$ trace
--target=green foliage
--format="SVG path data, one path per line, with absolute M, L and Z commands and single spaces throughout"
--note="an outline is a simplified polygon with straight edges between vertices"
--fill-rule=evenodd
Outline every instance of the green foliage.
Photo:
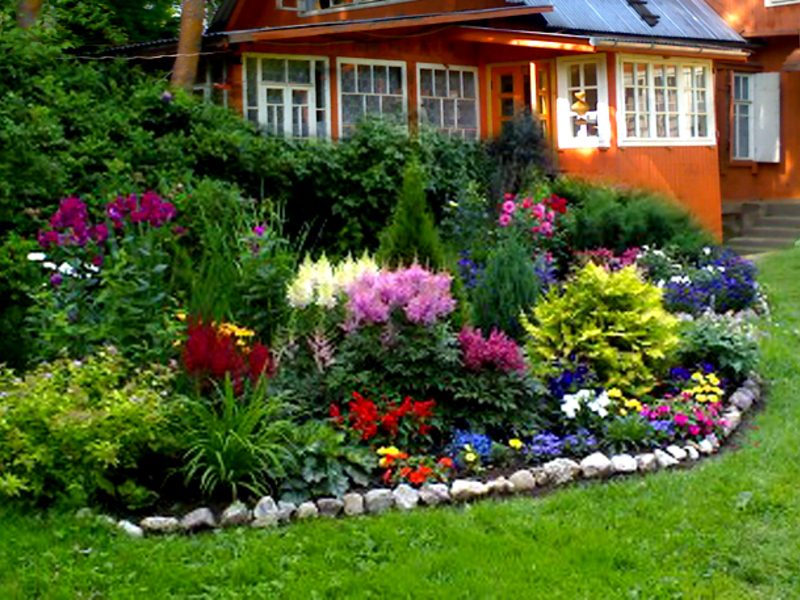
M 759 358 L 759 337 L 757 325 L 741 318 L 707 312 L 692 321 L 681 323 L 681 343 L 677 351 L 681 365 L 693 366 L 708 363 L 715 367 L 715 371 L 733 382 L 741 382 L 756 368 Z
M 310 497 L 341 496 L 354 486 L 365 487 L 369 484 L 369 474 L 378 465 L 375 456 L 369 450 L 356 446 L 350 446 L 345 443 L 345 432 L 335 430 L 326 423 L 316 420 L 310 420 L 295 429 L 293 436 L 295 451 L 295 459 L 281 486 L 281 496 L 283 500 L 296 502 L 305 500 Z
M 215 402 L 202 398 L 187 400 L 185 412 L 181 416 L 178 426 L 182 431 L 182 444 L 186 447 L 184 473 L 186 483 L 197 485 L 205 496 L 226 495 L 230 498 L 237 499 L 243 490 L 257 496 L 267 494 L 278 479 L 283 477 L 291 460 L 291 440 L 292 424 L 286 417 L 286 406 L 277 398 L 267 396 L 264 377 L 252 388 L 237 396 L 229 376 L 221 388 L 217 390 Z
M 425 192 L 425 176 L 417 159 L 411 159 L 405 167 L 402 186 L 398 201 L 389 224 L 381 235 L 381 243 L 378 253 L 378 260 L 392 269 L 417 263 L 431 270 L 439 270 L 444 267 L 445 261 L 444 251 L 432 216 L 428 210 Z
M 516 340 L 522 340 L 523 332 L 519 319 L 520 314 L 536 302 L 542 291 L 541 281 L 536 271 L 536 264 L 531 255 L 530 249 L 518 236 L 510 235 L 499 243 L 489 256 L 484 273 L 472 294 L 473 323 L 488 336 L 492 328 L 500 329 Z
M 528 189 L 533 182 L 552 170 L 551 150 L 548 146 L 542 124 L 536 116 L 527 110 L 512 121 L 505 123 L 499 135 L 488 144 L 487 152 L 495 167 L 492 174 L 491 188 L 494 197 L 501 197 L 505 193 L 515 193 L 520 190 Z
M 633 266 L 612 272 L 590 263 L 564 285 L 563 291 L 553 290 L 534 308 L 532 321 L 522 316 L 523 327 L 530 337 L 527 347 L 534 369 L 547 372 L 557 360 L 562 366 L 585 364 L 597 375 L 599 384 L 605 388 L 616 387 L 638 393 L 653 386 L 656 371 L 670 359 L 678 344 L 677 320 L 663 309 L 661 290 L 643 281 Z
M 116 352 L 102 350 L 82 362 L 63 359 L 43 364 L 20 380 L 5 370 L 0 376 L 0 496 L 17 497 L 28 502 L 45 503 L 57 500 L 78 504 L 108 500 L 123 504 L 136 505 L 152 502 L 158 494 L 144 487 L 161 483 L 149 481 L 140 466 L 152 455 L 167 455 L 175 449 L 168 427 L 171 406 L 165 399 L 169 392 L 172 376 L 164 370 L 153 367 L 131 375 L 129 364 Z
M 605 424 L 602 439 L 609 452 L 617 454 L 627 452 L 634 452 L 659 446 L 659 442 L 664 441 L 659 439 L 660 432 L 653 429 L 648 420 L 641 417 L 638 413 L 621 416 L 615 416 Z
M 28 253 L 39 251 L 38 243 L 11 233 L 0 246 L 0 364 L 6 364 L 18 370 L 26 365 L 31 343 L 30 338 L 26 335 L 24 326 L 27 312 L 32 304 L 31 294 L 35 286 L 41 281 L 39 264 L 27 259 Z
M 562 176 L 552 183 L 552 189 L 558 195 L 568 199 L 570 210 L 562 225 L 565 229 L 563 243 L 567 243 L 573 251 L 607 248 L 619 253 L 634 247 L 650 246 L 673 249 L 677 254 L 689 257 L 698 256 L 702 248 L 714 242 L 710 236 L 685 209 L 676 203 L 650 192 L 604 186 Z

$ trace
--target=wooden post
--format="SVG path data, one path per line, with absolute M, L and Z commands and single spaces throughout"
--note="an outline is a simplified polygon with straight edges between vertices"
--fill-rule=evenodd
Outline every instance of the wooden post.
M 184 0 L 182 7 L 178 55 L 175 61 L 171 81 L 173 86 L 191 91 L 196 79 L 199 60 L 199 54 L 201 50 L 203 28 L 205 13 L 205 0 Z

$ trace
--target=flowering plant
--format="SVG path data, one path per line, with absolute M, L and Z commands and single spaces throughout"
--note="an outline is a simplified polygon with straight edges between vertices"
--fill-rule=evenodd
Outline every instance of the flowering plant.
M 357 391 L 353 391 L 351 400 L 343 410 L 337 403 L 330 404 L 330 417 L 335 425 L 346 428 L 360 441 L 372 444 L 387 445 L 398 443 L 407 448 L 425 448 L 430 446 L 430 436 L 435 426 L 434 408 L 436 404 L 434 400 L 424 401 L 415 401 L 408 395 L 399 402 L 383 396 L 379 402 L 368 399 Z
M 450 477 L 454 468 L 454 464 L 451 458 L 445 457 L 436 460 L 428 456 L 411 456 L 392 446 L 379 448 L 376 453 L 380 456 L 379 465 L 383 469 L 382 480 L 387 484 L 408 483 L 414 485 L 421 485 L 427 482 L 436 482 L 447 481 Z
M 519 372 L 524 372 L 526 367 L 519 347 L 514 340 L 510 338 L 503 332 L 493 328 L 488 338 L 484 338 L 480 331 L 466 325 L 459 334 L 458 339 L 461 348 L 463 363 L 470 370 L 477 371 L 484 369 L 495 369 L 504 373 Z
M 553 194 L 537 201 L 527 197 L 519 201 L 518 196 L 506 193 L 501 206 L 501 213 L 497 223 L 502 227 L 509 227 L 515 220 L 522 228 L 527 229 L 534 238 L 543 238 L 548 239 L 553 236 L 558 216 L 567 213 L 566 200 Z

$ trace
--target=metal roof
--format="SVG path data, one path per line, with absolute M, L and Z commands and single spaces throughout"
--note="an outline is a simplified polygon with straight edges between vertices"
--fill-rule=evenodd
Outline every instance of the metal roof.
M 741 43 L 746 41 L 724 21 L 720 15 L 703 0 L 647 0 L 646 7 L 660 19 L 651 27 L 636 11 L 627 0 L 552 0 L 553 11 L 536 17 L 545 21 L 547 28 L 560 31 L 608 33 L 620 35 Z M 514 4 L 534 2 L 534 6 L 540 5 L 539 0 L 506 0 Z

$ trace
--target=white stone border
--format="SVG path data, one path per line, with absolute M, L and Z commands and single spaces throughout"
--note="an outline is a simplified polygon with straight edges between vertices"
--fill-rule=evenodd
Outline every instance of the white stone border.
M 652 472 L 681 465 L 690 466 L 703 456 L 717 452 L 722 441 L 715 435 L 710 435 L 698 443 L 692 441 L 683 446 L 675 444 L 640 455 L 621 454 L 608 457 L 598 451 L 578 461 L 566 458 L 557 458 L 535 468 L 518 470 L 507 478 L 503 476 L 485 482 L 457 478 L 450 485 L 443 483 L 425 484 L 418 490 L 403 482 L 392 490 L 384 488 L 371 489 L 364 494 L 353 492 L 345 494 L 342 498 L 322 498 L 297 505 L 287 502 L 275 502 L 271 496 L 262 497 L 252 510 L 239 501 L 230 505 L 217 520 L 209 508 L 199 508 L 181 517 L 150 516 L 142 519 L 138 525 L 126 520 L 116 521 L 116 526 L 130 536 L 139 538 L 147 534 L 190 533 L 202 530 L 242 526 L 268 528 L 292 521 L 321 517 L 333 518 L 366 514 L 379 514 L 394 508 L 403 511 L 413 510 L 420 505 L 431 506 L 472 501 L 483 497 L 530 493 L 537 489 L 562 486 L 578 479 L 599 479 L 617 475 Z M 722 433 L 723 441 L 738 428 L 743 416 L 762 396 L 761 378 L 756 374 L 752 374 L 728 399 L 722 417 L 725 423 Z M 100 518 L 113 522 L 107 516 Z

